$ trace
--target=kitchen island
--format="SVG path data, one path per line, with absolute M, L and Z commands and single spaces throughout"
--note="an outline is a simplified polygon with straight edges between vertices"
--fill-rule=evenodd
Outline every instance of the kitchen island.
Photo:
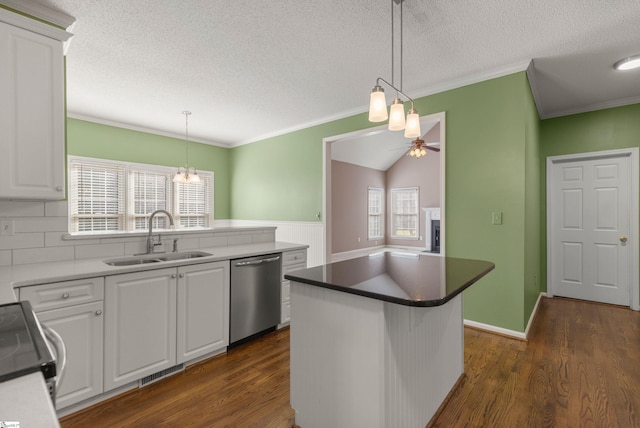
M 291 283 L 291 404 L 296 413 L 296 423 L 303 428 L 328 427 L 425 427 L 464 372 L 462 292 L 493 269 L 493 262 L 404 253 L 385 252 L 299 271 L 285 276 Z

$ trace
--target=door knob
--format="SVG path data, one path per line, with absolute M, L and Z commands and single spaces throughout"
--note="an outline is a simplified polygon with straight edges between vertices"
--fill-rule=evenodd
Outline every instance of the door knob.
M 625 243 L 626 241 L 627 243 L 627 237 L 625 236 L 623 236 L 619 238 L 621 242 Z

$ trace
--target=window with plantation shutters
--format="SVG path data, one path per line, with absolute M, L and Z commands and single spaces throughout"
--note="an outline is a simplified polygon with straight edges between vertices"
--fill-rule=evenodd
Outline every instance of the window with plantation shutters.
M 391 202 L 392 207 L 391 234 L 393 238 L 418 239 L 419 210 L 418 209 L 418 187 L 404 188 L 391 189 Z
M 201 227 L 211 227 L 210 221 L 211 219 L 212 192 L 208 190 L 212 188 L 212 177 L 199 174 L 201 179 L 201 183 L 176 183 L 176 202 L 174 211 L 175 222 L 184 228 Z
M 383 239 L 384 237 L 384 190 L 380 188 L 369 187 L 368 190 L 368 240 Z
M 161 209 L 171 212 L 172 178 L 172 174 L 165 172 L 157 172 L 146 169 L 139 169 L 129 168 L 129 208 L 131 225 L 133 230 L 147 230 L 150 215 L 155 211 Z M 154 218 L 154 222 L 153 226 L 154 230 L 163 229 L 168 229 L 170 225 L 167 216 L 159 215 Z
M 105 231 L 116 231 L 123 230 L 126 222 L 124 190 L 125 184 L 125 168 L 120 166 L 88 162 L 79 162 L 72 160 L 69 164 L 69 187 L 74 190 L 69 192 L 70 232 Z
M 196 228 L 209 228 L 213 226 L 213 172 L 198 170 L 201 183 L 172 183 L 175 168 L 69 156 L 69 212 L 70 224 L 69 229 L 71 233 L 90 232 L 110 232 L 147 231 L 150 214 L 160 209 L 170 212 L 174 218 L 175 229 Z M 167 216 L 159 215 L 154 218 L 154 230 L 171 229 Z

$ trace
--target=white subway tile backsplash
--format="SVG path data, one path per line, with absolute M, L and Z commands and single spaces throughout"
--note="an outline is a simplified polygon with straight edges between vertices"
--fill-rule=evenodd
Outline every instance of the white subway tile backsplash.
M 124 249 L 125 255 L 141 254 L 146 252 L 146 239 L 140 237 L 137 241 L 133 242 L 124 242 Z
M 219 236 L 207 237 L 199 239 L 200 243 L 200 248 L 219 247 L 224 247 L 228 245 L 228 237 L 220 235 Z
M 12 251 L 10 250 L 0 250 L 0 266 L 10 266 L 12 263 Z
M 179 251 L 191 250 L 195 250 L 201 248 L 200 239 L 196 237 L 191 237 L 178 240 L 178 247 Z M 171 240 L 166 241 L 167 248 L 171 251 L 173 243 L 173 241 Z
M 50 247 L 48 248 L 18 249 L 13 251 L 13 264 L 15 265 L 61 261 L 74 259 L 74 247 Z
M 252 242 L 252 234 L 247 234 L 241 233 L 239 234 L 235 234 L 228 236 L 228 244 L 229 246 L 238 245 L 242 245 L 251 244 Z
M 111 244 L 84 245 L 76 247 L 75 258 L 78 259 L 84 259 L 108 257 L 117 257 L 125 255 L 124 251 L 125 247 L 125 243 L 115 243 Z
M 57 231 L 59 232 L 45 232 L 45 246 L 48 247 L 69 246 L 73 246 L 77 245 L 79 246 L 86 245 L 99 244 L 101 239 L 75 240 L 66 240 L 62 238 L 69 233 L 65 231 L 63 232 Z
M 128 236 L 102 237 L 98 236 L 70 237 L 67 230 L 66 202 L 26 202 L 0 201 L 0 218 L 6 216 L 15 220 L 15 236 L 0 236 L 0 266 L 79 259 L 122 257 L 128 255 L 144 253 L 146 249 L 146 236 Z M 242 245 L 275 241 L 275 230 L 228 229 L 218 231 L 188 232 L 177 235 L 162 234 L 163 247 L 156 247 L 156 251 L 172 251 L 174 239 L 178 238 L 178 250 L 182 251 L 202 248 L 225 247 L 229 245 Z
M 252 236 L 252 242 L 255 243 L 262 243 L 275 241 L 275 231 L 269 231 L 271 232 L 255 233 Z
M 10 236 L 0 236 L 0 250 L 9 249 L 38 248 L 44 247 L 44 233 L 20 233 Z
M 0 218 L 7 217 L 12 217 L 16 218 L 21 217 L 40 217 L 45 215 L 44 202 L 40 201 L 12 201 L 0 200 Z
M 44 232 L 66 232 L 68 227 L 67 221 L 67 217 L 35 217 L 31 218 L 14 219 L 15 229 L 15 233 Z
M 45 202 L 45 216 L 58 217 L 63 217 L 68 218 L 68 202 L 65 200 L 61 201 L 51 201 Z

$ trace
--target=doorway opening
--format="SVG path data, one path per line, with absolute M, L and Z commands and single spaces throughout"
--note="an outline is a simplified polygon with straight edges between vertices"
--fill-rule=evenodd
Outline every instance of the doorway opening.
M 425 156 L 418 158 L 410 156 L 411 141 L 398 132 L 388 131 L 386 125 L 329 137 L 323 139 L 323 195 L 325 263 L 346 258 L 351 254 L 355 256 L 368 250 L 386 246 L 404 247 L 441 255 L 445 255 L 445 179 L 446 117 L 445 112 L 420 117 L 425 142 L 429 147 Z M 419 187 L 417 213 L 413 213 L 417 229 L 406 236 L 395 236 L 391 232 L 393 226 L 397 229 L 398 215 L 394 226 L 394 213 L 392 213 L 391 188 L 408 188 Z M 367 188 L 383 188 L 384 193 L 383 236 L 372 235 L 368 226 L 371 221 L 368 209 Z M 432 221 L 439 221 L 438 238 L 438 253 L 432 250 Z

